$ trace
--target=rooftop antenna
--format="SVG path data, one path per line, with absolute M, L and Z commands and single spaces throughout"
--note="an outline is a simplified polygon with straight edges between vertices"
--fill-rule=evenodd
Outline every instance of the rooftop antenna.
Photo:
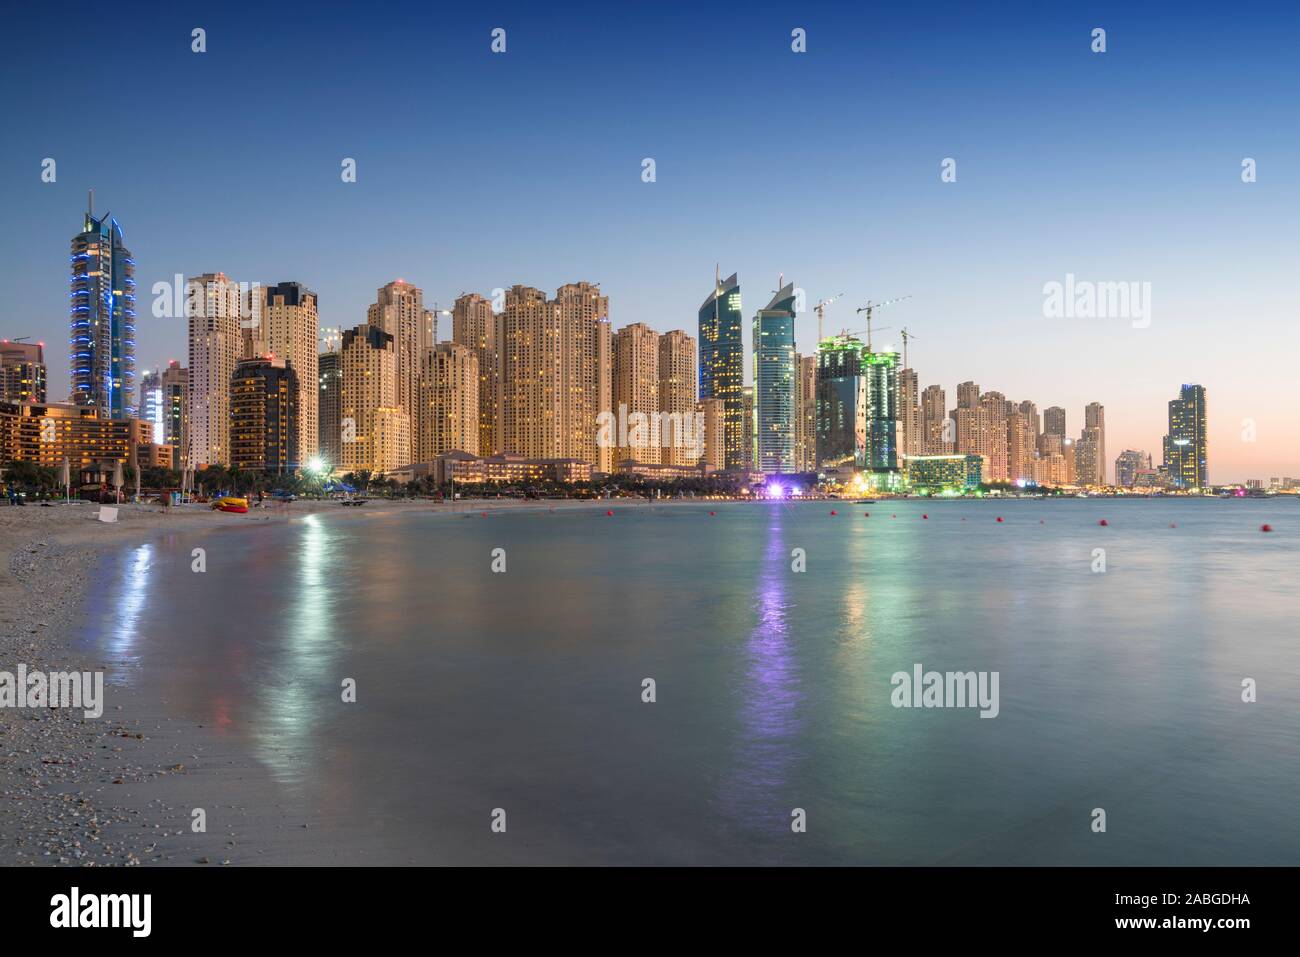
M 88 191 L 88 213 L 93 219 L 93 213 L 94 209 L 93 204 L 93 198 L 94 192 L 92 187 Z

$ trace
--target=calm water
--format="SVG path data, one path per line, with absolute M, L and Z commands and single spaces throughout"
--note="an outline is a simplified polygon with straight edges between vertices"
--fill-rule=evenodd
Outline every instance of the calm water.
M 230 737 L 270 773 L 285 804 L 313 817 L 312 840 L 325 845 L 361 842 L 382 860 L 442 863 L 1300 864 L 1300 596 L 1300 501 L 1078 501 L 837 504 L 718 505 L 525 514 L 316 516 L 297 523 L 178 538 L 124 553 L 111 598 L 86 639 L 122 665 L 120 679 L 166 699 L 170 710 Z M 999 671 L 1001 715 L 989 721 L 973 710 L 892 708 L 890 675 L 919 663 L 934 671 Z M 189 548 L 207 547 L 207 574 L 190 572 Z M 807 810 L 808 833 L 790 833 L 791 808 Z M 508 834 L 490 833 L 491 810 L 507 810 Z M 1242 677 L 1258 681 L 1258 703 L 1241 703 Z M 340 702 L 340 681 L 357 679 L 358 703 Z M 1091 833 L 1092 808 L 1107 810 L 1107 833 Z M 656 679 L 657 703 L 641 702 L 642 678 Z M 506 549 L 507 573 L 490 571 L 492 549 Z M 807 550 L 807 572 L 791 572 L 793 548 Z M 1093 573 L 1093 548 L 1106 549 L 1106 573 Z

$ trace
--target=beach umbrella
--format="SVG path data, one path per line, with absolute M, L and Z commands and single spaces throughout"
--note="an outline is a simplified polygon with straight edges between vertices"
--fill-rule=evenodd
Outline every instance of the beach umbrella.
M 115 460 L 112 482 L 116 490 L 115 494 L 118 501 L 120 501 L 120 492 L 123 481 L 123 475 L 122 464 L 120 460 Z
M 70 501 L 70 468 L 68 459 L 65 457 L 62 461 L 60 476 L 60 481 L 65 487 L 65 495 Z

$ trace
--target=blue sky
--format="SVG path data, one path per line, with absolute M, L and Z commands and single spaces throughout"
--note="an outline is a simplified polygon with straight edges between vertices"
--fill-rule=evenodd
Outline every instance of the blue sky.
M 244 281 L 302 280 L 319 293 L 323 325 L 359 324 L 377 287 L 400 275 L 445 307 L 461 292 L 525 283 L 547 289 L 581 278 L 602 283 L 616 327 L 636 321 L 691 331 L 717 262 L 740 275 L 747 316 L 764 303 L 782 273 L 815 300 L 845 291 L 827 326 L 858 328 L 852 309 L 870 298 L 915 297 L 881 313 L 878 323 L 915 332 L 911 358 L 923 385 L 964 381 L 1069 410 L 1071 432 L 1080 429 L 1085 402 L 1106 404 L 1109 458 L 1128 446 L 1158 453 L 1167 401 L 1184 381 L 1208 387 L 1214 481 L 1300 473 L 1300 433 L 1291 368 L 1300 346 L 1294 285 L 1300 139 L 1300 15 L 1282 5 L 1090 4 L 834 4 L 466 5 L 441 9 L 425 4 L 124 5 L 116 21 L 89 4 L 15 11 L 0 42 L 5 145 L 0 154 L 0 270 L 7 290 L 0 334 L 46 340 L 53 398 L 66 393 L 66 244 L 79 227 L 87 188 L 120 220 L 136 260 L 142 308 L 138 352 L 140 369 L 185 356 L 184 323 L 147 316 L 152 282 L 217 269 Z M 1151 326 L 1139 329 L 1123 319 L 1044 319 L 1042 285 L 1065 278 L 1152 283 Z M 810 312 L 799 320 L 800 349 L 812 350 L 817 320 Z M 206 28 L 208 53 L 190 52 L 190 30 Z M 506 28 L 507 53 L 489 52 L 492 28 Z M 40 182 L 42 158 L 58 160 L 57 183 Z M 340 182 L 342 158 L 357 159 L 358 182 Z M 1107 53 L 1090 52 L 1090 31 L 1107 29 Z M 792 28 L 806 29 L 808 53 L 790 51 Z M 1241 183 L 1242 158 L 1257 160 L 1258 182 Z M 940 162 L 956 159 L 957 182 L 940 182 Z M 655 158 L 657 182 L 641 182 L 642 158 Z M 1257 442 L 1240 440 L 1246 418 L 1254 421 Z

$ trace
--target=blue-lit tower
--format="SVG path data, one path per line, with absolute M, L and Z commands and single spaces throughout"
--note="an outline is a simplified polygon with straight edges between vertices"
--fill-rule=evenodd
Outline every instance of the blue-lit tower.
M 725 280 L 715 275 L 714 290 L 701 306 L 698 313 L 699 345 L 699 399 L 721 399 L 724 404 L 724 461 L 727 469 L 750 469 L 753 464 L 745 456 L 747 422 L 745 418 L 744 397 L 744 356 L 741 296 L 737 275 L 733 274 Z
M 95 219 L 92 190 L 82 231 L 71 240 L 70 279 L 70 352 L 72 403 L 98 408 L 101 415 L 114 418 L 135 417 L 135 341 L 136 303 L 133 259 L 125 247 L 121 227 L 108 215 Z
M 794 473 L 795 383 L 795 297 L 793 284 L 785 284 L 767 305 L 756 314 L 753 325 L 754 378 L 756 430 L 756 457 L 758 470 L 766 474 Z

